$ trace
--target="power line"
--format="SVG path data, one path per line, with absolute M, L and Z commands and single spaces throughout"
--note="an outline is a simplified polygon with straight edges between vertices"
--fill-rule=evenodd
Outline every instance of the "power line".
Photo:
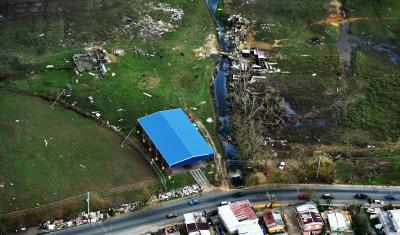
M 81 202 L 85 200 L 89 199 L 89 193 L 86 193 L 77 195 L 61 200 L 43 205 L 38 206 L 31 208 L 26 209 L 7 213 L 0 215 L 0 219 L 3 219 L 16 217 L 43 211 L 58 207 L 72 203 Z M 139 189 L 142 189 L 146 187 L 153 186 L 159 183 L 158 179 L 154 179 L 145 182 L 127 185 L 113 188 L 105 189 L 94 191 L 91 193 L 101 196 L 106 196 L 120 193 L 127 192 Z M 88 210 L 89 208 L 89 200 L 88 202 Z M 137 198 L 141 198 L 139 195 Z

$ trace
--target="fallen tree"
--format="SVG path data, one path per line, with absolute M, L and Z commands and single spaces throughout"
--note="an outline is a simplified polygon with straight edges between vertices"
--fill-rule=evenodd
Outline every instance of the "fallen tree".
M 232 127 L 234 131 L 234 136 L 237 142 L 241 158 L 248 160 L 261 160 L 274 156 L 275 154 L 272 147 L 276 145 L 274 140 L 279 138 L 282 131 L 286 125 L 285 114 L 282 97 L 280 96 L 279 92 L 272 88 L 267 86 L 264 80 L 249 82 L 251 76 L 241 76 L 240 80 L 234 82 L 232 91 L 230 93 L 231 109 Z

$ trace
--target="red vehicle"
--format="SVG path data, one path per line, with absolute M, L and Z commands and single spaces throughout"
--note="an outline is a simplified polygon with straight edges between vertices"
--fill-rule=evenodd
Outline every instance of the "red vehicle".
M 309 200 L 310 198 L 308 197 L 310 196 L 305 193 L 301 193 L 298 195 L 298 199 L 301 200 Z

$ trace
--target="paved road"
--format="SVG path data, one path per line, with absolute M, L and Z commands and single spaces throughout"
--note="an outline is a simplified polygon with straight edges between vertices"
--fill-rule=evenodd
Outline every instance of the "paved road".
M 248 199 L 253 203 L 266 202 L 266 191 L 270 194 L 274 194 L 279 201 L 297 201 L 297 197 L 299 193 L 304 192 L 304 190 L 295 186 L 291 186 L 287 188 L 252 188 L 239 191 L 244 193 L 244 197 L 236 198 L 232 197 L 235 192 L 226 192 L 218 190 L 192 197 L 201 201 L 198 205 L 191 206 L 187 205 L 188 199 L 177 200 L 169 203 L 165 203 L 158 206 L 141 211 L 112 218 L 107 221 L 84 225 L 64 230 L 56 233 L 60 235 L 65 234 L 138 234 L 146 232 L 165 224 L 182 221 L 182 215 L 187 212 L 216 208 L 221 201 L 234 201 Z M 367 187 L 337 186 L 317 186 L 313 189 L 319 197 L 324 193 L 333 193 L 335 196 L 333 203 L 344 203 L 354 200 L 353 197 L 355 193 L 366 193 L 374 199 L 384 199 L 384 196 L 390 193 L 400 194 L 400 188 L 393 189 L 382 187 L 373 188 Z M 166 220 L 166 215 L 172 212 L 176 212 L 180 217 L 170 220 Z M 400 203 L 399 200 L 393 203 Z

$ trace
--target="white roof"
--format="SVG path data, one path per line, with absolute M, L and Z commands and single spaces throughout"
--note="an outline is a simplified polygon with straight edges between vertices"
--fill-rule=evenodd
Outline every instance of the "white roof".
M 185 224 L 189 224 L 196 223 L 195 218 L 193 213 L 186 213 L 188 214 L 184 214 Z
M 236 217 L 230 208 L 229 205 L 223 205 L 225 206 L 218 207 L 218 213 L 224 224 L 230 233 L 234 233 L 237 229 L 240 224 Z
M 396 210 L 389 210 L 389 213 L 392 220 L 392 222 L 394 226 L 397 231 L 400 231 L 400 210 L 398 209 Z
M 190 232 L 189 235 L 211 235 L 210 231 L 208 230 L 199 230 L 201 231 Z
M 349 229 L 350 222 L 346 223 L 346 218 L 339 212 L 327 212 L 327 215 L 330 227 L 332 231 L 336 231 L 345 230 Z
M 259 224 L 248 224 L 246 225 L 242 225 L 238 227 L 238 235 L 264 235 L 264 234 Z

